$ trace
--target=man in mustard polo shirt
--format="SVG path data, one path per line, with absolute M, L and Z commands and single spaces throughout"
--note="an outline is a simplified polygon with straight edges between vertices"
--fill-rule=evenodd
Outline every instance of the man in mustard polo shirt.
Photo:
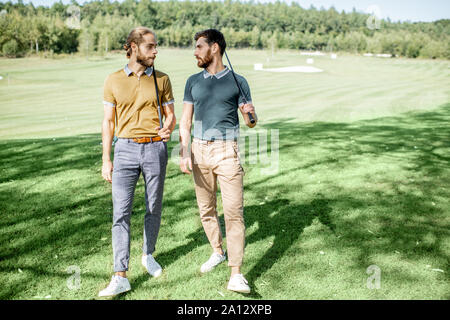
M 142 263 L 150 275 L 157 277 L 161 275 L 163 269 L 152 256 L 160 227 L 163 191 L 168 155 L 166 143 L 175 126 L 174 102 L 171 84 L 168 75 L 154 70 L 153 65 L 157 52 L 156 34 L 146 27 L 138 27 L 131 31 L 124 46 L 129 62 L 125 67 L 109 75 L 104 83 L 104 118 L 102 128 L 103 156 L 102 175 L 104 179 L 112 184 L 113 216 L 112 239 L 114 262 L 114 274 L 108 287 L 100 292 L 98 296 L 110 296 L 129 291 L 131 287 L 126 275 L 128 268 L 130 252 L 130 219 L 135 188 L 141 172 L 145 182 L 146 212 L 144 226 L 144 238 Z M 158 89 L 164 119 L 163 128 L 159 127 L 156 88 Z M 114 150 L 114 164 L 110 157 L 115 125 L 117 119 L 116 134 L 118 138 Z M 157 83 L 155 87 L 155 76 Z

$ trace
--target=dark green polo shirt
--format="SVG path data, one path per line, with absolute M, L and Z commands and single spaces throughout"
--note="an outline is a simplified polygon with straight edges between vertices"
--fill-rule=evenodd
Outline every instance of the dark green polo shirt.
M 184 103 L 194 104 L 194 137 L 204 140 L 233 140 L 238 138 L 239 134 L 239 126 L 238 107 L 244 104 L 243 96 L 239 96 L 239 90 L 232 74 L 231 70 L 226 66 L 224 70 L 214 75 L 209 74 L 206 70 L 189 77 L 186 83 L 184 97 Z M 247 103 L 251 103 L 251 96 L 248 84 L 244 77 L 235 74 L 245 96 Z

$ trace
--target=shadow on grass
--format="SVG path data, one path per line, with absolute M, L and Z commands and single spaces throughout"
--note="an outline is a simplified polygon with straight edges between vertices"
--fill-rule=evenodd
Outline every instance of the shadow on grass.
M 359 253 L 353 264 L 353 272 L 364 274 L 366 268 L 375 262 L 383 264 L 383 260 L 374 260 L 376 256 L 397 254 L 401 260 L 411 264 L 425 259 L 448 271 L 448 250 L 445 244 L 450 238 L 448 215 L 450 208 L 450 110 L 450 103 L 433 111 L 352 123 L 317 123 L 297 124 L 288 119 L 268 124 L 265 128 L 279 130 L 280 171 L 276 176 L 256 176 L 246 184 L 246 194 L 256 195 L 257 199 L 273 190 L 278 196 L 290 199 L 289 204 L 283 200 L 273 200 L 270 204 L 246 206 L 245 211 L 246 219 L 251 226 L 256 220 L 259 224 L 259 230 L 247 239 L 248 243 L 273 235 L 275 239 L 273 245 L 247 274 L 252 283 L 268 270 L 283 254 L 300 235 L 303 229 L 309 225 L 314 217 L 307 213 L 315 207 L 321 208 L 321 223 L 340 235 L 339 247 L 344 250 L 355 250 Z M 321 175 L 315 181 L 307 182 L 294 178 L 296 174 L 304 176 Z M 418 274 L 410 279 L 411 286 L 424 275 Z M 326 196 L 323 203 L 318 197 L 314 188 Z M 449 280 L 448 272 L 438 276 Z M 277 212 L 274 218 L 268 220 L 267 215 Z M 345 218 L 351 212 L 356 212 L 351 219 Z M 309 199 L 301 201 L 295 198 Z
M 353 272 L 360 272 L 373 262 L 373 256 L 399 251 L 403 260 L 433 259 L 443 270 L 448 267 L 448 250 L 445 245 L 449 238 L 448 218 L 450 191 L 450 103 L 433 111 L 350 123 L 298 123 L 289 119 L 264 125 L 265 129 L 280 129 L 280 172 L 275 176 L 261 176 L 255 168 L 246 168 L 245 188 L 246 196 L 245 219 L 247 228 L 257 225 L 257 229 L 246 238 L 247 246 L 269 237 L 274 237 L 272 246 L 258 252 L 256 262 L 246 274 L 253 288 L 259 278 L 273 267 L 300 238 L 305 229 L 316 219 L 340 237 L 340 250 L 352 249 L 358 253 L 353 261 Z M 13 299 L 31 287 L 52 268 L 64 269 L 73 262 L 99 251 L 111 258 L 110 232 L 112 207 L 110 186 L 101 180 L 101 136 L 92 134 L 65 138 L 0 141 L 0 262 L 1 278 L 0 299 Z M 164 196 L 165 224 L 160 233 L 169 232 L 172 224 L 179 222 L 179 213 L 197 206 L 192 185 L 180 195 L 173 190 L 170 183 L 180 176 L 174 164 L 169 164 Z M 174 264 L 183 256 L 207 242 L 202 227 L 186 235 L 188 240 L 185 244 L 158 251 L 158 259 L 164 267 Z M 12 276 L 16 269 L 33 270 L 33 279 L 17 279 Z M 305 182 L 297 177 L 322 174 L 323 182 Z M 272 191 L 276 196 L 258 206 L 262 196 Z M 136 279 L 134 287 L 147 280 L 148 276 L 144 274 Z M 377 227 L 373 235 L 366 233 L 371 223 Z M 259 293 L 254 289 L 253 297 L 260 298 Z M 411 277 L 411 283 L 422 279 Z M 449 276 L 447 272 L 442 275 L 446 280 Z M 139 239 L 132 232 L 133 241 Z M 182 219 L 200 219 L 186 216 Z M 310 190 L 315 185 L 318 192 Z M 53 258 L 56 253 L 59 257 L 58 261 Z M 349 178 L 343 180 L 341 173 Z M 371 166 L 378 161 L 380 166 Z
M 332 210 L 327 199 L 315 199 L 311 203 L 302 205 L 292 203 L 286 199 L 278 199 L 269 202 L 263 205 L 249 206 L 245 208 L 245 212 L 246 228 L 250 227 L 257 222 L 259 228 L 246 238 L 246 243 L 250 244 L 274 236 L 273 245 L 263 255 L 259 260 L 246 275 L 249 284 L 253 289 L 250 296 L 257 298 L 261 298 L 255 286 L 255 282 L 258 278 L 272 267 L 298 239 L 306 227 L 310 226 L 315 218 L 334 231 L 336 227 L 330 219 L 329 215 Z

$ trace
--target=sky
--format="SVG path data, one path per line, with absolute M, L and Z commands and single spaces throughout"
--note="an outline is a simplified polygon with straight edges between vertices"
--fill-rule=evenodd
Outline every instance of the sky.
M 296 2 L 300 4 L 303 8 L 309 8 L 312 4 L 318 9 L 322 7 L 327 9 L 334 5 L 336 10 L 341 11 L 351 12 L 353 8 L 360 12 L 365 12 L 374 14 L 380 18 L 385 18 L 389 17 L 392 21 L 410 21 L 414 22 L 419 21 L 429 22 L 441 19 L 450 19 L 450 0 L 358 0 L 280 0 L 287 3 Z M 33 2 L 34 5 L 44 5 L 49 6 L 60 0 L 22 0 L 25 3 Z M 254 2 L 260 2 L 264 3 L 273 2 L 277 0 L 254 0 Z M 62 0 L 63 3 L 67 4 L 71 2 L 70 0 Z M 78 0 L 77 3 L 84 3 L 86 0 Z M 0 0 L 0 2 L 6 2 L 6 0 Z M 12 0 L 14 3 L 18 0 Z

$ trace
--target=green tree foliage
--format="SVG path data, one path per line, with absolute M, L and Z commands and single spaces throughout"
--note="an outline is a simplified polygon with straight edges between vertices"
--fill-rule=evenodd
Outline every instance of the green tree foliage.
M 9 2 L 5 4 L 0 4 L 0 47 L 2 47 L 2 52 L 7 56 L 18 57 L 30 52 L 38 52 L 41 50 L 57 53 L 67 53 L 76 52 L 78 44 L 79 30 L 71 29 L 66 26 L 60 13 L 63 10 L 56 4 L 50 8 L 35 8 L 31 5 L 25 5 L 20 1 L 14 5 Z M 4 52 L 8 50 L 8 55 Z M 6 44 L 6 49 L 3 48 Z M 15 48 L 12 52 L 12 48 Z
M 9 40 L 3 44 L 2 49 L 3 54 L 8 57 L 15 57 L 19 55 L 20 54 L 20 50 L 19 45 L 15 39 L 11 39 Z
M 160 45 L 183 47 L 192 46 L 195 32 L 205 28 L 217 28 L 225 34 L 228 46 L 240 48 L 247 47 L 274 50 L 279 48 L 309 50 L 343 51 L 355 53 L 386 53 L 404 57 L 450 58 L 450 20 L 441 20 L 431 23 L 394 23 L 388 20 L 381 20 L 379 29 L 368 28 L 367 23 L 369 15 L 355 11 L 349 12 L 339 12 L 333 7 L 327 10 L 314 8 L 305 9 L 296 3 L 288 4 L 281 2 L 263 4 L 252 2 L 242 2 L 229 0 L 219 1 L 179 1 L 125 0 L 121 2 L 109 0 L 94 0 L 80 5 L 74 0 L 72 4 L 81 7 L 81 30 L 67 28 L 64 22 L 67 18 L 69 5 L 58 2 L 49 7 L 35 7 L 20 0 L 14 3 L 10 1 L 0 3 L 0 49 L 7 43 L 7 50 L 17 49 L 17 55 L 43 50 L 57 53 L 78 51 L 88 54 L 98 53 L 103 54 L 108 51 L 121 49 L 130 30 L 139 25 L 144 25 L 156 31 Z

